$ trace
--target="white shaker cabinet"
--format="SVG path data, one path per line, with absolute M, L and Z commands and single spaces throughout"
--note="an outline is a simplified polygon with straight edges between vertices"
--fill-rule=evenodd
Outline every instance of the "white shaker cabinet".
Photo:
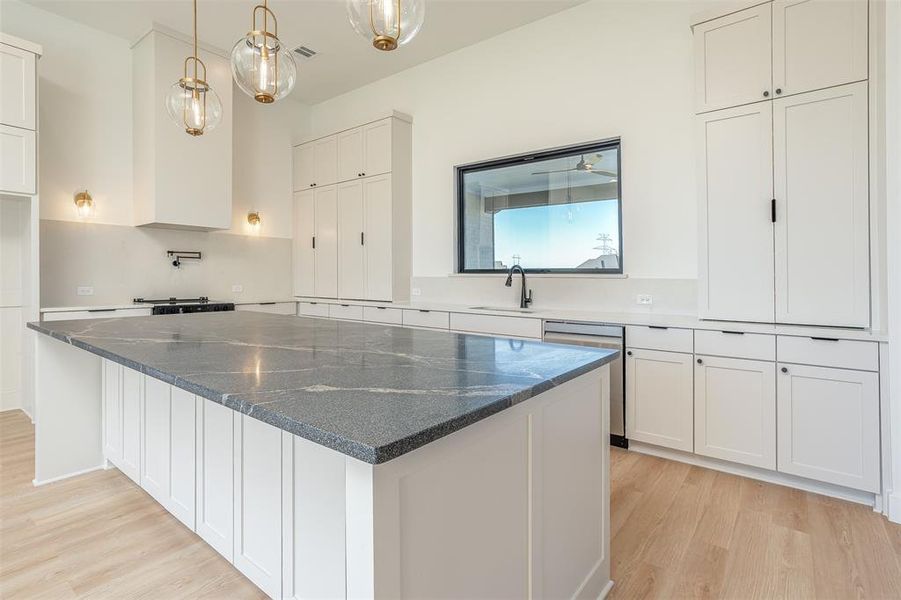
M 171 390 L 169 384 L 150 377 L 144 377 L 144 395 L 142 417 L 141 421 L 143 446 L 141 466 L 141 487 L 165 507 L 169 494 L 170 466 L 170 456 Z
M 778 437 L 778 471 L 871 492 L 879 491 L 879 378 L 877 373 L 852 370 L 806 366 L 781 363 L 778 378 L 778 410 L 779 414 Z
M 698 113 L 750 103 L 771 97 L 772 73 L 771 27 L 772 10 L 769 2 L 754 7 L 698 24 L 694 26 L 695 107 Z
M 770 322 L 774 319 L 774 287 L 772 202 L 773 194 L 772 102 L 759 103 L 702 114 L 696 117 L 697 162 L 699 189 L 699 309 L 701 318 Z
M 692 354 L 632 348 L 626 351 L 626 435 L 629 439 L 689 452 L 693 451 L 692 390 L 693 383 Z
M 339 184 L 337 188 L 337 209 L 338 277 L 338 296 L 347 299 L 359 299 L 366 298 L 366 278 L 364 248 L 365 237 L 364 230 L 364 219 L 363 182 L 360 180 Z
M 231 409 L 198 396 L 196 400 L 196 533 L 229 561 L 234 558 L 234 498 L 235 422 L 240 415 Z
M 363 128 L 359 127 L 337 134 L 337 166 L 338 182 L 348 181 L 362 177 L 363 167 Z
M 387 118 L 337 134 L 338 181 L 340 182 L 387 173 L 391 171 L 392 145 L 392 118 Z
M 5 43 L 0 43 L 0 124 L 33 131 L 37 129 L 36 112 L 36 61 L 37 57 L 33 52 Z
M 864 0 L 774 0 L 773 5 L 773 86 L 774 98 L 862 80 L 868 77 L 868 2 Z
M 375 177 L 367 177 L 363 182 L 364 241 L 365 281 L 365 295 L 366 299 L 389 301 L 393 299 L 395 260 L 393 246 L 395 242 L 393 221 L 392 180 L 388 174 Z
M 137 371 L 126 367 L 122 367 L 121 379 L 122 403 L 121 409 L 122 417 L 122 437 L 123 441 L 121 463 L 117 465 L 121 471 L 136 483 L 140 485 L 141 477 L 141 467 L 142 429 L 141 425 L 143 394 L 143 375 Z
M 102 402 L 103 424 L 103 454 L 105 459 L 117 465 L 121 462 L 123 451 L 122 383 L 122 366 L 107 359 L 102 360 Z
M 282 430 L 244 414 L 236 414 L 234 433 L 234 566 L 272 598 L 281 598 L 282 584 Z
M 866 82 L 853 84 L 774 100 L 774 181 L 776 205 L 775 241 L 776 321 L 786 323 L 862 327 L 869 325 L 868 107 Z
M 196 426 L 196 396 L 182 389 L 170 386 L 171 391 L 170 408 L 170 471 L 169 494 L 167 501 L 164 505 L 169 511 L 191 529 L 195 528 L 196 459 L 195 452 Z
M 316 188 L 313 193 L 314 215 L 313 257 L 314 261 L 314 292 L 317 297 L 337 297 L 338 289 L 338 259 L 337 186 L 330 186 L 325 188 Z
M 314 187 L 321 187 L 334 184 L 338 181 L 338 153 L 337 136 L 333 135 L 313 142 L 314 176 Z
M 314 145 L 311 143 L 293 147 L 292 161 L 293 159 L 293 190 L 298 191 L 305 190 L 314 187 L 316 177 L 315 172 Z
M 315 216 L 314 193 L 312 189 L 294 193 L 294 230 L 293 245 L 294 295 L 299 296 L 314 296 L 315 262 L 314 256 Z
M 694 413 L 695 450 L 697 454 L 768 469 L 776 469 L 776 397 L 775 364 L 770 362 L 733 358 L 698 356 L 696 360 L 694 381 L 695 389 Z
M 32 194 L 36 192 L 36 136 L 35 131 L 0 124 L 0 192 L 6 192 L 22 194 Z

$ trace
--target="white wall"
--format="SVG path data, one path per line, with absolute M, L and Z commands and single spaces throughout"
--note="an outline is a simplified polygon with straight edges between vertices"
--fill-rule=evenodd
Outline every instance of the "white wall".
M 483 159 L 616 136 L 622 137 L 624 240 L 624 266 L 630 277 L 692 279 L 697 278 L 696 209 L 693 152 L 692 59 L 689 17 L 707 5 L 691 2 L 615 2 L 593 1 L 511 31 L 313 106 L 312 119 L 314 133 L 323 134 L 356 124 L 363 119 L 395 109 L 411 114 L 414 120 L 413 209 L 413 273 L 416 278 L 443 277 L 454 271 L 454 166 Z M 474 10 L 473 4 L 460 10 Z

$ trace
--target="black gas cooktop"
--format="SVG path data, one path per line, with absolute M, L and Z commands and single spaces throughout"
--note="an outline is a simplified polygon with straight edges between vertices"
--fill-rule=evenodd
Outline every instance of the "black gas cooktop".
M 231 302 L 226 302 L 210 301 L 208 297 L 201 296 L 197 298 L 181 298 L 171 297 L 167 299 L 154 299 L 134 298 L 134 303 L 147 304 L 152 304 L 152 314 L 156 315 L 190 313 L 209 312 L 234 311 L 236 306 Z

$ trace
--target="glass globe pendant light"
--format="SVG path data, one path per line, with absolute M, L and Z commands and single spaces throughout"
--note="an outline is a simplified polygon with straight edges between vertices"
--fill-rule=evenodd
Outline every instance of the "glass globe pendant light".
M 418 32 L 423 24 L 425 8 L 424 0 L 347 0 L 346 4 L 348 16 L 353 27 L 361 36 L 370 41 L 377 50 L 390 51 L 409 42 Z
M 197 42 L 197 0 L 193 0 L 194 34 L 193 55 L 185 59 L 184 64 L 183 77 L 171 87 L 166 99 L 166 107 L 170 118 L 192 136 L 199 136 L 212 129 L 222 120 L 222 106 L 219 97 L 206 81 L 206 66 L 198 57 Z
M 269 104 L 284 97 L 290 93 L 296 82 L 296 64 L 290 51 L 282 45 L 278 37 L 278 26 L 276 17 L 268 7 L 268 0 L 264 0 L 262 5 L 255 6 L 252 16 L 252 27 L 245 37 L 241 38 L 232 49 L 231 64 L 234 80 L 242 90 L 260 103 Z M 258 27 L 258 16 L 261 17 L 262 27 Z M 268 30 L 270 19 L 273 27 L 272 31 Z

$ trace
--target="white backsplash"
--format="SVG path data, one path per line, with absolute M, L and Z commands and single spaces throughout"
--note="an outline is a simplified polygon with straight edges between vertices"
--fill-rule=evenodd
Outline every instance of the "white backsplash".
M 527 275 L 527 287 L 533 290 L 533 309 L 558 308 L 615 312 L 692 315 L 697 313 L 697 283 L 696 279 L 622 278 L 610 278 L 583 276 Z M 520 298 L 520 276 L 515 274 L 513 286 L 509 288 L 504 286 L 506 274 L 491 275 L 452 275 L 444 277 L 414 277 L 412 288 L 420 290 L 420 295 L 411 297 L 412 302 L 447 302 L 455 304 L 517 306 Z M 637 295 L 651 295 L 652 304 L 637 304 Z
M 212 299 L 226 301 L 269 301 L 292 297 L 291 240 L 286 238 L 269 238 L 227 234 L 42 220 L 40 237 L 41 307 L 48 307 L 128 304 L 135 297 L 151 298 L 208 296 Z M 174 268 L 166 254 L 167 250 L 200 251 L 204 255 L 201 261 L 184 260 L 180 269 Z M 93 287 L 93 296 L 77 295 L 78 287 Z M 242 286 L 243 292 L 232 292 L 233 286 Z

